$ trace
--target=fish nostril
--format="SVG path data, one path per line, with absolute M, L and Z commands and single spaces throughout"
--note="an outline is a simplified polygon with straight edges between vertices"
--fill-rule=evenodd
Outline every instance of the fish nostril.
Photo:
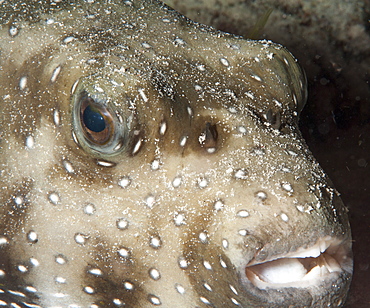
M 212 124 L 208 121 L 205 126 L 205 128 L 200 135 L 198 139 L 201 146 L 206 149 L 208 153 L 213 153 L 216 151 L 217 147 L 218 137 L 218 133 L 217 129 L 216 124 Z
M 275 129 L 280 130 L 282 126 L 281 112 L 279 111 L 274 112 L 272 109 L 269 109 L 264 116 L 267 122 Z

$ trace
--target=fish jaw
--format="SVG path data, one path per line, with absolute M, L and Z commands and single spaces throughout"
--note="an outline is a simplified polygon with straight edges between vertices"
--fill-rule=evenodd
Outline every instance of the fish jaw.
M 102 307 L 149 307 L 160 304 L 165 307 L 268 307 L 342 305 L 351 275 L 350 232 L 345 208 L 327 177 L 307 148 L 297 128 L 297 116 L 304 104 L 306 93 L 305 80 L 295 59 L 281 46 L 265 41 L 247 41 L 194 24 L 156 2 L 138 1 L 133 4 L 113 2 L 118 10 L 116 16 L 108 5 L 78 2 L 77 9 L 49 11 L 45 23 L 22 22 L 21 32 L 14 36 L 8 24 L 3 27 L 1 46 L 2 67 L 8 73 L 2 74 L 1 139 L 2 192 L 1 197 L 1 277 L 4 281 L 0 301 L 22 305 Z M 106 108 L 112 117 L 115 132 L 123 132 L 108 146 L 94 143 L 86 133 L 81 101 L 87 97 L 95 102 L 94 108 Z M 317 272 L 304 258 L 313 263 L 329 263 L 322 275 L 323 285 L 305 277 L 304 272 Z M 298 275 L 279 280 L 286 267 L 296 269 Z M 108 19 L 101 18 L 103 10 L 112 14 Z M 123 23 L 119 16 L 132 16 Z M 117 26 L 125 35 L 116 35 Z M 50 18 L 57 22 L 49 28 Z M 22 33 L 35 39 L 27 41 Z

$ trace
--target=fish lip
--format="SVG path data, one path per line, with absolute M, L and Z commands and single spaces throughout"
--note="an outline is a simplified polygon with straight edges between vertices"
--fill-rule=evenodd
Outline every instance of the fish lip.
M 314 244 L 309 247 L 302 246 L 295 250 L 287 253 L 274 256 L 262 261 L 258 261 L 254 257 L 245 267 L 245 274 L 250 283 L 259 289 L 277 289 L 294 287 L 295 288 L 305 288 L 319 285 L 325 280 L 335 280 L 344 273 L 348 276 L 352 276 L 353 264 L 351 246 L 351 238 L 341 239 L 336 237 L 326 236 L 318 238 Z

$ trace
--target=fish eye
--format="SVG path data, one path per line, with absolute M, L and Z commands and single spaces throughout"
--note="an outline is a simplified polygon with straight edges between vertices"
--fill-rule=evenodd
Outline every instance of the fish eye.
M 106 97 L 100 96 L 93 92 L 93 93 L 88 92 L 83 89 L 74 94 L 73 101 L 73 130 L 76 141 L 81 147 L 98 155 L 113 155 L 121 151 L 127 143 L 128 133 L 128 128 L 122 117 L 114 110 Z
M 103 145 L 107 143 L 112 137 L 114 133 L 114 120 L 112 115 L 106 107 L 102 105 L 97 104 L 92 98 L 88 97 L 81 97 L 80 113 L 80 117 L 81 127 L 83 131 L 85 138 L 91 142 L 96 144 Z

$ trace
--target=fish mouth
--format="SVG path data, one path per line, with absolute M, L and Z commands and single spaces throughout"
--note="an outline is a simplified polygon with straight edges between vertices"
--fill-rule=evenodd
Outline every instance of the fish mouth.
M 341 273 L 345 272 L 352 273 L 351 241 L 349 239 L 345 240 L 329 237 L 324 237 L 317 240 L 315 244 L 307 248 L 302 247 L 293 252 L 288 253 L 280 256 L 274 256 L 272 259 L 257 263 L 254 259 L 246 265 L 245 271 L 247 278 L 253 285 L 259 289 L 303 288 L 314 286 L 318 286 L 328 279 L 333 280 L 337 278 Z

